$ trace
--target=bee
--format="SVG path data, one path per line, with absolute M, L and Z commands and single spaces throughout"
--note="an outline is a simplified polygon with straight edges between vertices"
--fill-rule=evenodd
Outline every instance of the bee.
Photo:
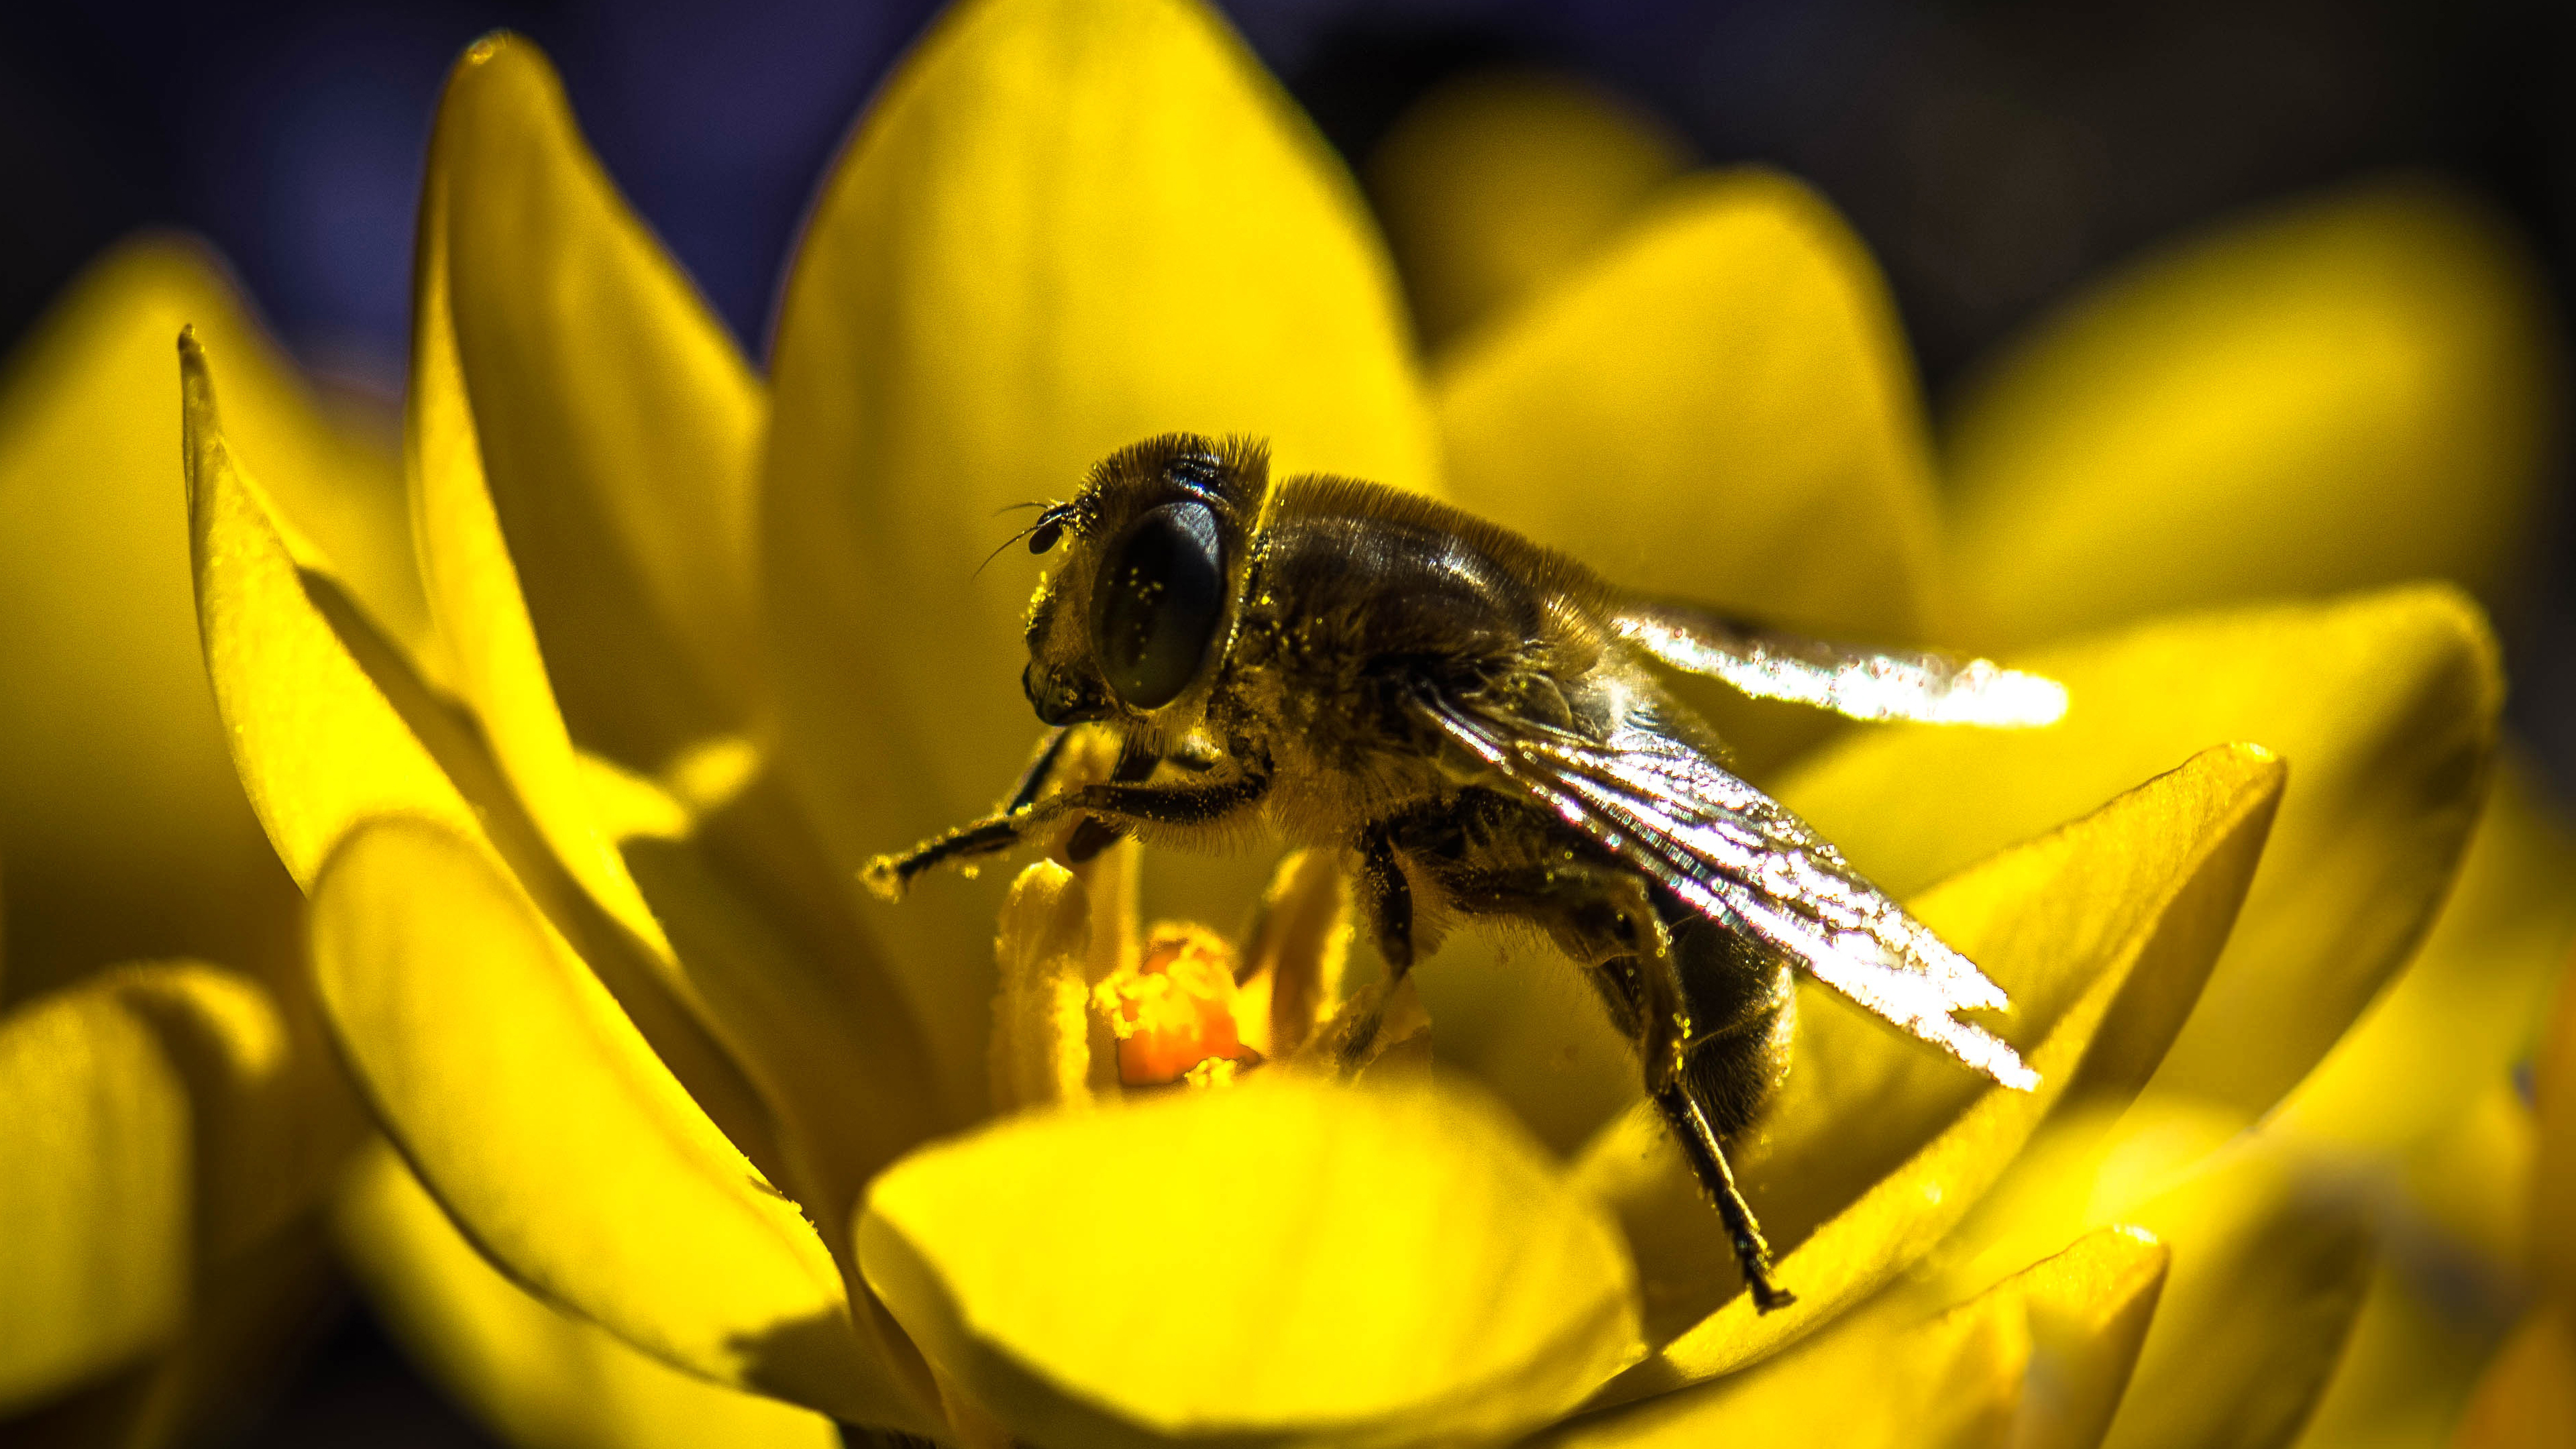
M 1618 1029 L 1636 1044 L 1644 1085 L 1718 1213 L 1760 1311 L 1792 1302 L 1729 1165 L 1728 1147 L 1755 1123 L 1788 1068 L 1796 970 L 1997 1082 L 2026 1091 L 2038 1081 L 2009 1044 L 1954 1014 L 2007 1006 L 2005 993 L 1862 876 L 1793 813 L 1730 772 L 1718 737 L 1660 685 L 1647 661 L 1719 679 L 1750 696 L 1797 701 L 1855 718 L 2030 727 L 2056 720 L 2066 703 L 2057 684 L 1986 661 L 1817 643 L 1620 591 L 1574 560 L 1445 504 L 1372 483 L 1318 474 L 1272 481 L 1263 444 L 1176 434 L 1133 445 L 1096 465 L 1073 500 L 1045 506 L 1021 537 L 1040 556 L 1066 544 L 1029 604 L 1023 688 L 1050 735 L 1003 810 L 867 866 L 865 883 L 889 901 L 926 868 L 993 855 L 1071 825 L 1063 852 L 1079 861 L 1126 835 L 1184 848 L 1218 848 L 1260 825 L 1292 844 L 1340 849 L 1391 986 L 1461 917 L 1534 925 L 1589 974 Z M 1111 731 L 1119 750 L 1108 780 L 1049 790 L 1075 728 Z M 1343 1043 L 1355 1058 L 1375 1022 Z

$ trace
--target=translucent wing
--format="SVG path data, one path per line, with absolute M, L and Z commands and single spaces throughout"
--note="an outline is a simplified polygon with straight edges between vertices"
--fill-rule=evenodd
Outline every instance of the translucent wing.
M 1753 628 L 1701 609 L 1660 603 L 1634 603 L 1612 618 L 1617 635 L 1670 667 L 1719 679 L 1749 696 L 1803 703 L 1862 720 L 1901 720 L 1996 727 L 2033 727 L 2054 723 L 2066 710 L 2066 693 L 2056 682 L 1979 659 L 1962 659 L 1934 652 L 1866 649 Z
M 1602 740 L 1425 694 L 1409 706 L 1417 718 L 1484 764 L 1498 780 L 1666 886 L 1693 910 L 1787 951 L 1810 974 L 1863 1007 L 2007 1086 L 2027 1090 L 2039 1081 L 2009 1044 L 1952 1013 L 2007 1005 L 2005 994 L 1973 965 L 1851 868 L 1836 851 L 1789 811 L 1661 728 L 1653 704 L 1641 702 Z

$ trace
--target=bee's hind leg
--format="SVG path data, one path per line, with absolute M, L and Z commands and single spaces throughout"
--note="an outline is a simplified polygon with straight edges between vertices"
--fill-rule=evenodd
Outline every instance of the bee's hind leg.
M 1774 1276 L 1771 1252 L 1752 1211 L 1739 1190 L 1718 1134 L 1692 1090 L 1686 1074 L 1676 1074 L 1655 1096 L 1655 1100 L 1723 1222 L 1748 1287 L 1760 1312 L 1767 1313 L 1796 1302 L 1794 1295 L 1780 1286 Z

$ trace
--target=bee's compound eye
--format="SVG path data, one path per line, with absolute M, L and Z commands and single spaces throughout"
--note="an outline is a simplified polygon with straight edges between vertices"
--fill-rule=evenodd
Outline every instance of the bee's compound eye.
M 1222 611 L 1224 579 L 1218 523 L 1209 507 L 1193 501 L 1160 506 L 1142 515 L 1113 545 L 1095 590 L 1094 639 L 1104 678 L 1126 703 L 1140 709 L 1157 708 L 1181 694 L 1198 674 Z

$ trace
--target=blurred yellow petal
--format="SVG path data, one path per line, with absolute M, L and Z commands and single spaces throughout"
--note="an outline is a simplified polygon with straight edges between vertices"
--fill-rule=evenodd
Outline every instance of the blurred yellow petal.
M 2533 1258 L 2543 1287 L 2571 1311 L 2576 1311 L 2576 973 L 2563 974 L 2548 1031 L 2536 1060 L 2536 1103 L 2539 1131 L 2530 1219 L 2534 1231 Z
M 756 700 L 751 550 L 754 450 L 766 409 L 760 387 L 719 322 L 616 190 L 580 137 L 551 66 L 531 42 L 504 34 L 477 43 L 458 64 L 442 103 L 419 267 L 426 330 L 447 329 L 428 345 L 416 394 L 424 464 L 444 474 L 425 480 L 436 549 L 455 546 L 465 507 L 453 497 L 479 460 L 553 690 L 574 740 L 636 769 L 659 770 L 689 743 L 745 724 Z M 443 616 L 486 597 L 476 584 L 450 578 L 434 552 Z M 492 680 L 489 697 L 497 708 L 508 687 Z
M 2004 646 L 2098 628 L 2163 610 L 2293 594 L 2320 594 L 2437 575 L 2490 591 L 2518 556 L 2555 416 L 2545 294 L 2507 229 L 2467 199 L 2425 181 L 2381 181 L 2261 215 L 2157 255 L 2078 302 L 2008 357 L 1960 410 L 1947 449 L 1957 503 L 1952 572 L 1971 599 L 1980 641 Z
M 1633 1278 L 1613 1224 L 1483 1099 L 1451 1091 L 1354 1090 L 1259 1077 L 1235 1089 L 1184 1093 L 1101 1113 L 1027 1113 L 902 1162 L 875 1184 L 857 1230 L 869 1281 L 933 1362 L 1025 1441 L 1052 1443 L 1374 1444 L 1499 1438 L 1562 1414 L 1637 1352 Z
M 2410 1449 L 2443 1443 L 2458 1420 L 2511 1321 L 2496 1326 L 2485 1321 L 2494 1296 L 2463 1282 L 2459 1258 L 2403 1229 L 2383 1236 L 2363 1302 L 2332 1375 L 2296 1441 L 2300 1449 Z
M 1820 1445 L 1859 1449 L 1989 1444 L 2027 1449 L 2088 1449 L 2100 1441 L 2125 1388 L 2166 1277 L 2169 1252 L 2144 1233 L 2105 1227 L 1947 1311 L 1924 1319 L 1917 1301 L 1902 1297 L 1751 1373 L 1669 1395 L 1574 1424 L 1539 1441 L 1553 1449 L 1623 1449 L 1627 1446 Z
M 1619 583 L 1652 593 L 1688 597 L 1834 633 L 1881 639 L 1911 638 L 1927 629 L 1935 539 L 1930 474 L 1911 372 L 1884 285 L 1859 241 L 1819 197 L 1785 176 L 1743 170 L 1676 185 L 1612 247 L 1443 364 L 1437 395 L 1453 493 L 1465 506 L 1587 561 Z
M 2181 1185 L 2129 1208 L 2113 1209 L 2120 1220 L 2139 1223 L 2173 1249 L 2173 1273 L 2106 1444 L 2112 1449 L 2221 1442 L 2256 1449 L 2287 1444 L 2297 1435 L 2317 1401 L 2361 1307 L 2371 1270 L 2371 1237 L 2357 1206 L 2322 1193 L 2282 1163 L 2255 1150 L 2222 1157 Z
M 0 1021 L 0 1202 L 0 1414 L 10 1413 L 141 1352 L 177 1328 L 187 1311 L 192 1265 L 190 1203 L 191 1135 L 185 1084 L 148 1027 L 109 989 L 86 985 L 50 996 Z
M 362 1085 L 385 1127 L 461 1227 L 515 1277 L 658 1358 L 734 1387 L 770 1393 L 857 1421 L 918 1423 L 908 1386 L 869 1322 L 854 1328 L 842 1280 L 813 1228 L 706 1118 L 557 933 L 478 848 L 428 822 L 388 819 L 362 826 L 335 852 L 314 893 L 314 970 Z
M 1477 73 L 1438 87 L 1404 113 L 1368 155 L 1364 177 L 1427 345 L 1437 347 L 1484 318 L 1501 315 L 1573 265 L 1608 238 L 1654 190 L 1680 173 L 1688 160 L 1685 144 L 1652 118 L 1573 78 L 1540 72 L 1509 70 Z
M 841 1442 L 831 1420 L 785 1403 L 717 1386 L 646 1356 L 602 1328 L 553 1308 L 503 1276 L 470 1245 L 395 1153 L 379 1142 L 358 1161 L 334 1206 L 334 1233 L 374 1307 L 413 1356 L 496 1431 L 525 1449 L 654 1449 L 722 1445 L 774 1446 L 778 1449 L 836 1449 Z
M 1799 183 L 1771 173 L 1741 170 L 1675 183 L 1608 247 L 1510 317 L 1466 340 L 1442 361 L 1436 392 L 1453 493 L 1466 506 L 1589 563 L 1619 584 L 1653 594 L 1687 598 L 1833 637 L 1899 642 L 1933 633 L 1937 528 L 1931 468 L 1909 359 L 1882 281 L 1864 248 L 1830 207 Z M 1706 680 L 1684 679 L 1676 687 L 1758 769 L 1817 737 L 1830 723 L 1812 710 L 1753 704 Z
M 2440 901 L 2476 815 L 2502 691 L 2494 644 L 2476 607 L 2452 590 L 2427 585 L 2316 605 L 2276 606 L 2166 620 L 2022 661 L 2068 686 L 2069 715 L 2052 729 L 2019 732 L 1896 728 L 1853 736 L 1804 766 L 1776 793 L 1884 887 L 1906 893 L 2005 843 L 2040 831 L 2133 781 L 2218 740 L 2249 740 L 2275 751 L 2291 769 L 2278 823 L 2236 930 L 2193 1015 L 2156 1077 L 2157 1088 L 2235 1103 L 2248 1120 L 2268 1107 L 2327 1051 L 2414 947 Z
M 1174 428 L 1268 436 L 1280 471 L 1331 470 L 1416 488 L 1433 485 L 1438 453 L 1390 268 L 1354 186 L 1311 128 L 1214 11 L 1187 0 L 973 0 L 943 15 L 877 100 L 817 201 L 786 291 L 774 355 L 775 422 L 766 459 L 762 548 L 788 767 L 845 886 L 868 857 L 950 826 L 993 803 L 1039 733 L 1017 684 L 1030 569 L 1024 552 L 976 567 L 1016 526 L 998 507 L 1071 494 L 1089 465 L 1116 448 Z M 923 889 L 903 911 L 870 913 L 940 1049 L 940 1077 L 952 1102 L 980 1104 L 995 888 L 970 893 L 950 883 Z
M 2489 1369 L 2450 1443 L 2453 1449 L 2559 1449 L 2576 1440 L 2576 1326 L 2571 1325 L 2569 1309 L 2561 1303 L 2534 1308 Z
M 314 1083 L 291 1070 L 291 1042 L 276 1003 L 267 991 L 242 975 L 198 962 L 118 966 L 92 975 L 77 990 L 112 996 L 127 1014 L 151 1027 L 166 1059 L 188 1092 L 194 1165 L 191 1186 L 200 1255 L 212 1259 L 241 1252 L 306 1208 L 355 1136 L 327 1105 L 307 1100 Z
M 321 1123 L 290 1068 L 289 1034 L 269 993 L 243 975 L 197 962 L 115 966 L 15 1011 L 0 1023 L 0 1280 L 0 1416 L 115 1366 L 183 1329 L 202 1286 L 254 1256 L 254 1245 L 307 1203 L 320 1171 L 336 1165 L 344 1139 Z
M 188 323 L 238 361 L 239 428 L 279 462 L 282 503 L 344 559 L 354 586 L 397 632 L 417 630 L 424 619 L 393 461 L 333 429 L 200 246 L 158 236 L 122 245 L 84 275 L 14 355 L 0 389 L 0 719 L 0 847 L 11 881 L 9 996 L 20 1000 L 107 960 L 196 954 L 266 971 L 293 961 L 295 896 L 242 800 L 207 686 L 189 592 L 188 537 L 179 479 L 179 391 L 169 347 Z
M 2501 1087 L 2523 1054 L 2576 938 L 2576 838 L 2545 802 L 2530 766 L 2509 750 L 2501 756 L 2456 880 L 2420 950 L 2282 1105 L 2278 1126 L 2322 1147 L 2378 1156 L 2399 1155 L 2457 1123 L 2481 1094 Z
M 2223 943 L 2234 903 L 2252 875 L 2283 782 L 2280 764 L 2254 749 L 2214 749 L 2044 838 L 2003 853 L 1913 901 L 1910 907 L 2014 996 L 2014 1016 L 1998 1027 L 2043 1079 L 2034 1093 L 1998 1088 L 1817 990 L 1802 991 L 1799 1039 L 1783 1095 L 1739 1169 L 1748 1199 L 1780 1254 L 1779 1279 L 1799 1296 L 1791 1307 L 1759 1315 L 1730 1272 L 1723 1234 L 1667 1139 L 1633 1113 L 1586 1153 L 1582 1178 L 1617 1204 L 1638 1256 L 1654 1325 L 1682 1326 L 1732 1294 L 1612 1391 L 1620 1401 L 1722 1374 L 1771 1354 L 1862 1300 L 1926 1253 L 2003 1173 L 2079 1074 L 2109 1095 L 2136 1088 L 2136 1077 L 2108 1082 L 2095 1048 L 2119 1066 L 2151 1053 Z
M 342 1288 L 323 1236 L 302 1222 L 242 1255 L 198 1267 L 186 1316 L 176 1333 L 139 1360 L 22 1415 L 0 1417 L 0 1439 L 16 1449 L 153 1449 L 232 1441 L 272 1407 L 280 1387 L 311 1353 L 315 1326 L 332 1312 Z

